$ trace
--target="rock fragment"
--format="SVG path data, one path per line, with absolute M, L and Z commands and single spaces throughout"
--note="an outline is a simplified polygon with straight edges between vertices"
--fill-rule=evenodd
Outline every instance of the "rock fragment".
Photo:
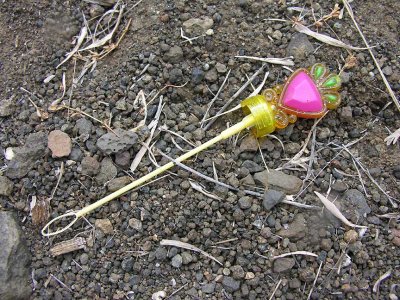
M 279 191 L 278 191 L 271 189 L 269 189 L 264 193 L 263 198 L 263 203 L 262 201 L 263 206 L 266 210 L 270 210 L 279 203 L 283 201 L 285 198 L 285 194 Z
M 283 228 L 278 231 L 277 234 L 283 238 L 288 238 L 291 240 L 295 241 L 300 239 L 304 237 L 307 231 L 306 222 L 304 215 L 300 213 L 296 215 L 293 221 L 289 224 L 288 225 L 287 229 Z
M 112 192 L 116 191 L 132 182 L 132 180 L 130 176 L 122 176 L 124 177 L 115 178 L 109 181 L 107 185 L 108 190 L 111 192 Z
M 14 155 L 12 159 L 7 163 L 8 167 L 5 175 L 10 178 L 21 178 L 25 176 L 35 165 L 36 161 L 43 157 L 45 153 L 47 146 L 47 137 L 46 133 L 42 132 L 37 132 L 29 135 L 27 138 L 24 146 L 13 148 Z
M 105 234 L 112 234 L 113 232 L 113 226 L 110 220 L 106 218 L 107 219 L 97 219 L 95 222 L 95 227 L 102 231 Z
M 285 194 L 292 195 L 297 193 L 300 191 L 302 184 L 302 180 L 292 175 L 288 175 L 280 171 L 272 170 L 266 170 L 255 174 L 254 177 L 255 182 L 263 184 L 266 188 L 270 188 L 278 190 L 284 192 Z
M 4 176 L 0 176 L 0 195 L 3 196 L 10 196 L 12 192 L 14 184 L 13 183 L 13 182 L 6 177 Z
M 65 133 L 59 130 L 53 130 L 55 131 L 51 131 L 48 137 L 48 147 L 52 152 L 52 157 L 55 158 L 59 158 L 68 156 L 71 152 L 72 144 L 70 137 Z
M 114 130 L 116 134 L 112 132 L 107 133 L 103 135 L 98 139 L 96 144 L 99 150 L 108 155 L 125 151 L 132 147 L 138 140 L 138 136 L 136 133 L 118 128 Z
M 184 32 L 193 35 L 201 35 L 206 34 L 207 30 L 211 29 L 214 23 L 213 19 L 209 17 L 205 16 L 204 16 L 200 18 L 192 18 L 186 21 L 182 24 Z
M 11 212 L 1 211 L 0 214 L 0 243 L 1 247 L 0 256 L 0 299 L 4 300 L 23 299 L 29 299 L 31 292 L 30 282 L 31 282 L 29 266 L 31 255 L 25 241 L 24 235 L 15 217 Z
M 295 265 L 295 261 L 293 258 L 285 257 L 283 258 L 279 258 L 275 260 L 274 259 L 273 268 L 273 272 L 278 273 L 286 272 L 287 271 L 291 270 L 294 266 Z
M 100 170 L 96 177 L 96 180 L 97 184 L 102 185 L 113 179 L 113 178 L 117 176 L 117 169 L 114 165 L 112 161 L 109 157 L 105 157 L 102 161 L 100 166 Z
M 292 56 L 296 59 L 301 60 L 306 58 L 306 57 L 314 52 L 314 47 L 309 40 L 306 34 L 300 33 L 294 33 L 292 37 L 290 42 L 287 48 L 287 56 Z

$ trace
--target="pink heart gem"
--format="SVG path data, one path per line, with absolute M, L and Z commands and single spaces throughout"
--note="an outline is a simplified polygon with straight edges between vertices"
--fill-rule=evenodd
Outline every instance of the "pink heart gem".
M 316 113 L 321 112 L 324 108 L 322 99 L 318 90 L 315 84 L 308 74 L 304 71 L 300 71 L 288 82 L 284 90 L 284 93 L 281 99 L 281 104 L 285 107 L 295 111 L 309 113 Z

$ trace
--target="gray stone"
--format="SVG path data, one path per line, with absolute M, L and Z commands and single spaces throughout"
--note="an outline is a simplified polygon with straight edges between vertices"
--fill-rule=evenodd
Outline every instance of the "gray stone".
M 43 132 L 31 133 L 27 138 L 25 145 L 21 147 L 17 147 L 13 149 L 14 153 L 13 159 L 8 162 L 8 167 L 5 175 L 10 178 L 21 178 L 25 176 L 35 165 L 36 161 L 44 156 L 46 152 L 47 144 L 47 134 Z
M 112 179 L 108 182 L 107 187 L 110 192 L 112 192 L 116 191 L 132 182 L 132 180 L 130 176 L 122 176 L 124 177 L 120 177 Z
M 255 152 L 259 151 L 258 146 L 258 142 L 256 138 L 251 134 L 249 134 L 243 139 L 240 145 L 239 150 L 240 153 L 245 152 Z
M 235 265 L 230 268 L 230 269 L 232 273 L 233 278 L 239 280 L 245 277 L 245 272 L 241 265 Z
M 219 63 L 216 63 L 215 67 L 218 73 L 222 73 L 222 74 L 227 72 L 227 68 L 226 65 L 222 64 L 218 62 Z
M 299 240 L 300 239 L 304 237 L 307 232 L 306 220 L 305 219 L 303 214 L 299 213 L 295 217 L 293 221 L 289 224 L 288 225 L 287 229 L 283 228 L 280 229 L 277 233 L 277 235 L 282 237 L 283 238 L 288 238 L 293 241 Z
M 164 56 L 164 59 L 170 63 L 177 63 L 183 60 L 183 51 L 181 47 L 177 46 L 172 46 Z
M 183 74 L 181 69 L 177 68 L 174 68 L 169 71 L 169 80 L 172 84 L 176 84 L 180 82 L 182 79 Z
M 244 167 L 248 169 L 250 173 L 260 172 L 261 171 L 265 169 L 253 161 L 251 160 L 247 160 L 243 162 L 242 167 Z
M 81 149 L 77 147 L 73 147 L 69 156 L 69 159 L 74 161 L 77 162 L 81 161 L 83 157 L 83 153 Z
M 339 180 L 335 181 L 332 185 L 332 190 L 336 191 L 341 193 L 342 192 L 346 191 L 348 188 L 348 187 L 343 181 Z
M 364 220 L 371 211 L 371 209 L 369 206 L 363 193 L 355 189 L 348 189 L 344 194 L 340 202 L 340 210 L 346 218 L 350 219 L 353 223 L 358 223 L 362 220 Z
M 93 157 L 84 157 L 82 160 L 80 168 L 80 170 L 83 175 L 92 176 L 96 175 L 97 174 L 100 167 L 100 163 Z
M 208 29 L 211 29 L 214 23 L 213 19 L 210 18 L 206 16 L 204 16 L 200 18 L 192 18 L 186 21 L 182 24 L 184 32 L 189 34 L 196 35 L 201 35 L 206 33 Z
M 276 273 L 280 273 L 285 272 L 290 270 L 294 267 L 295 263 L 295 261 L 293 258 L 285 257 L 283 258 L 279 258 L 275 260 L 274 259 L 273 268 L 273 272 Z
M 91 121 L 86 118 L 81 118 L 76 121 L 75 128 L 81 136 L 82 135 L 88 135 L 91 133 L 93 125 Z
M 300 33 L 294 33 L 292 37 L 290 42 L 287 48 L 287 56 L 292 56 L 296 59 L 301 60 L 306 58 L 306 57 L 314 52 L 314 47 L 309 40 L 306 34 Z
M 273 170 L 267 170 L 255 174 L 254 177 L 255 182 L 262 184 L 267 188 L 275 189 L 283 192 L 286 194 L 291 195 L 295 194 L 299 192 L 302 186 L 302 180 L 292 175 L 288 175 L 280 171 Z
M 215 290 L 216 282 L 212 281 L 214 282 L 204 284 L 203 286 L 202 284 L 202 292 L 206 294 L 213 294 Z
M 129 152 L 130 151 L 122 151 L 124 152 L 116 153 L 115 156 L 115 164 L 120 167 L 124 169 L 128 169 L 130 167 L 131 161 L 131 156 Z
M 224 276 L 223 281 L 222 279 L 222 284 L 226 291 L 230 293 L 234 292 L 240 289 L 240 281 L 236 280 L 232 277 L 228 276 Z
M 255 184 L 253 177 L 249 174 L 248 175 L 241 179 L 240 182 L 243 185 L 250 185 L 254 186 Z
M 12 115 L 15 109 L 15 106 L 13 101 L 11 100 L 4 100 L 0 102 L 0 117 L 6 117 Z
M 274 189 L 269 189 L 264 193 L 263 198 L 263 203 L 262 201 L 263 206 L 266 210 L 270 210 L 279 203 L 283 201 L 285 197 L 285 194 L 279 191 L 273 190 Z
M 14 184 L 13 183 L 13 182 L 6 177 L 4 176 L 0 176 L 0 195 L 3 196 L 10 196 L 12 192 Z
M 214 68 L 206 72 L 205 77 L 206 80 L 212 83 L 212 82 L 216 82 L 218 79 L 218 75 L 216 69 L 215 70 Z
M 103 7 L 97 4 L 91 4 L 89 9 L 89 13 L 92 18 L 94 18 L 103 14 L 105 10 Z
M 190 252 L 186 251 L 185 251 L 181 253 L 182 259 L 183 266 L 184 265 L 186 265 L 192 262 L 193 261 L 193 257 Z
M 134 263 L 134 259 L 131 257 L 127 258 L 125 258 L 121 263 L 121 268 L 126 272 L 130 272 L 132 270 Z
M 117 169 L 114 165 L 111 159 L 107 157 L 105 157 L 102 161 L 100 166 L 100 170 L 97 176 L 96 177 L 96 182 L 100 185 L 107 183 L 109 181 L 114 178 L 117 174 Z
M 387 76 L 389 76 L 393 74 L 393 71 L 391 67 L 389 66 L 385 66 L 382 70 L 383 73 Z
M 25 241 L 23 233 L 15 217 L 11 212 L 1 211 L 0 214 L 0 243 L 1 247 L 0 256 L 0 299 L 4 300 L 25 299 L 30 299 L 31 289 L 30 283 L 31 281 L 29 268 L 31 255 Z
M 299 279 L 295 278 L 294 278 L 290 280 L 289 281 L 289 288 L 294 289 L 299 289 L 301 287 L 301 283 Z
M 352 108 L 349 106 L 343 106 L 340 112 L 340 116 L 342 120 L 347 122 L 351 122 L 353 121 L 353 117 Z
M 180 268 L 182 266 L 183 260 L 181 255 L 179 254 L 178 254 L 174 256 L 171 261 L 172 266 L 176 268 Z
M 80 261 L 82 265 L 86 265 L 88 263 L 89 259 L 89 257 L 87 253 L 83 253 L 82 255 L 81 253 L 80 260 Z
M 200 84 L 204 78 L 205 75 L 204 74 L 203 70 L 201 68 L 195 67 L 192 71 L 192 82 L 195 84 Z
M 249 209 L 251 207 L 252 203 L 252 201 L 250 197 L 246 196 L 242 197 L 241 197 L 238 202 L 240 208 L 246 210 L 244 209 Z
M 141 231 L 143 227 L 142 222 L 138 219 L 134 218 L 130 218 L 128 222 L 129 226 L 137 231 Z
M 155 255 L 156 259 L 161 260 L 165 260 L 167 257 L 167 253 L 168 253 L 166 248 L 162 247 L 158 247 L 155 251 Z
M 128 131 L 118 128 L 114 130 L 116 134 L 111 132 L 103 135 L 97 140 L 97 146 L 99 150 L 108 155 L 125 151 L 132 147 L 138 140 L 138 135 L 132 131 Z

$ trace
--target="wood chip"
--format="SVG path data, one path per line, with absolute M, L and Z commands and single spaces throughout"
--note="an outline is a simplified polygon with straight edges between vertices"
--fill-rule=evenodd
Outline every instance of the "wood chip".
M 67 253 L 82 249 L 86 249 L 86 239 L 82 237 L 75 237 L 75 238 L 65 241 L 59 243 L 54 246 L 50 249 L 50 254 L 53 256 L 58 256 Z
M 30 203 L 30 207 L 33 225 L 38 226 L 45 224 L 46 224 L 49 218 L 49 203 L 48 199 L 42 198 L 37 199 L 37 197 L 32 195 L 32 199 Z
M 163 246 L 173 246 L 175 247 L 187 249 L 193 251 L 198 252 L 207 257 L 213 260 L 222 266 L 223 264 L 215 258 L 206 252 L 190 244 L 184 242 L 172 240 L 167 240 L 165 239 L 160 241 L 160 245 Z

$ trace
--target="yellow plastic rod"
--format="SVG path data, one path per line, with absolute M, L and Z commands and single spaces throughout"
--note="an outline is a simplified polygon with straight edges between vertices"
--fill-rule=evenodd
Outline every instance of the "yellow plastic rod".
M 138 179 L 126 186 L 110 194 L 94 203 L 87 206 L 78 211 L 73 212 L 69 212 L 55 218 L 45 225 L 41 232 L 43 236 L 53 236 L 63 232 L 69 228 L 80 218 L 88 214 L 94 210 L 102 206 L 112 200 L 119 197 L 132 189 L 141 185 L 151 179 L 171 168 L 175 165 L 172 161 L 161 167 Z M 242 121 L 223 131 L 219 135 L 197 147 L 177 158 L 176 161 L 181 162 L 195 155 L 213 145 L 234 135 L 247 128 L 254 126 L 256 121 L 253 115 L 249 113 Z M 61 219 L 65 219 L 71 217 L 72 221 L 63 228 L 53 232 L 50 232 L 50 226 L 55 222 Z

